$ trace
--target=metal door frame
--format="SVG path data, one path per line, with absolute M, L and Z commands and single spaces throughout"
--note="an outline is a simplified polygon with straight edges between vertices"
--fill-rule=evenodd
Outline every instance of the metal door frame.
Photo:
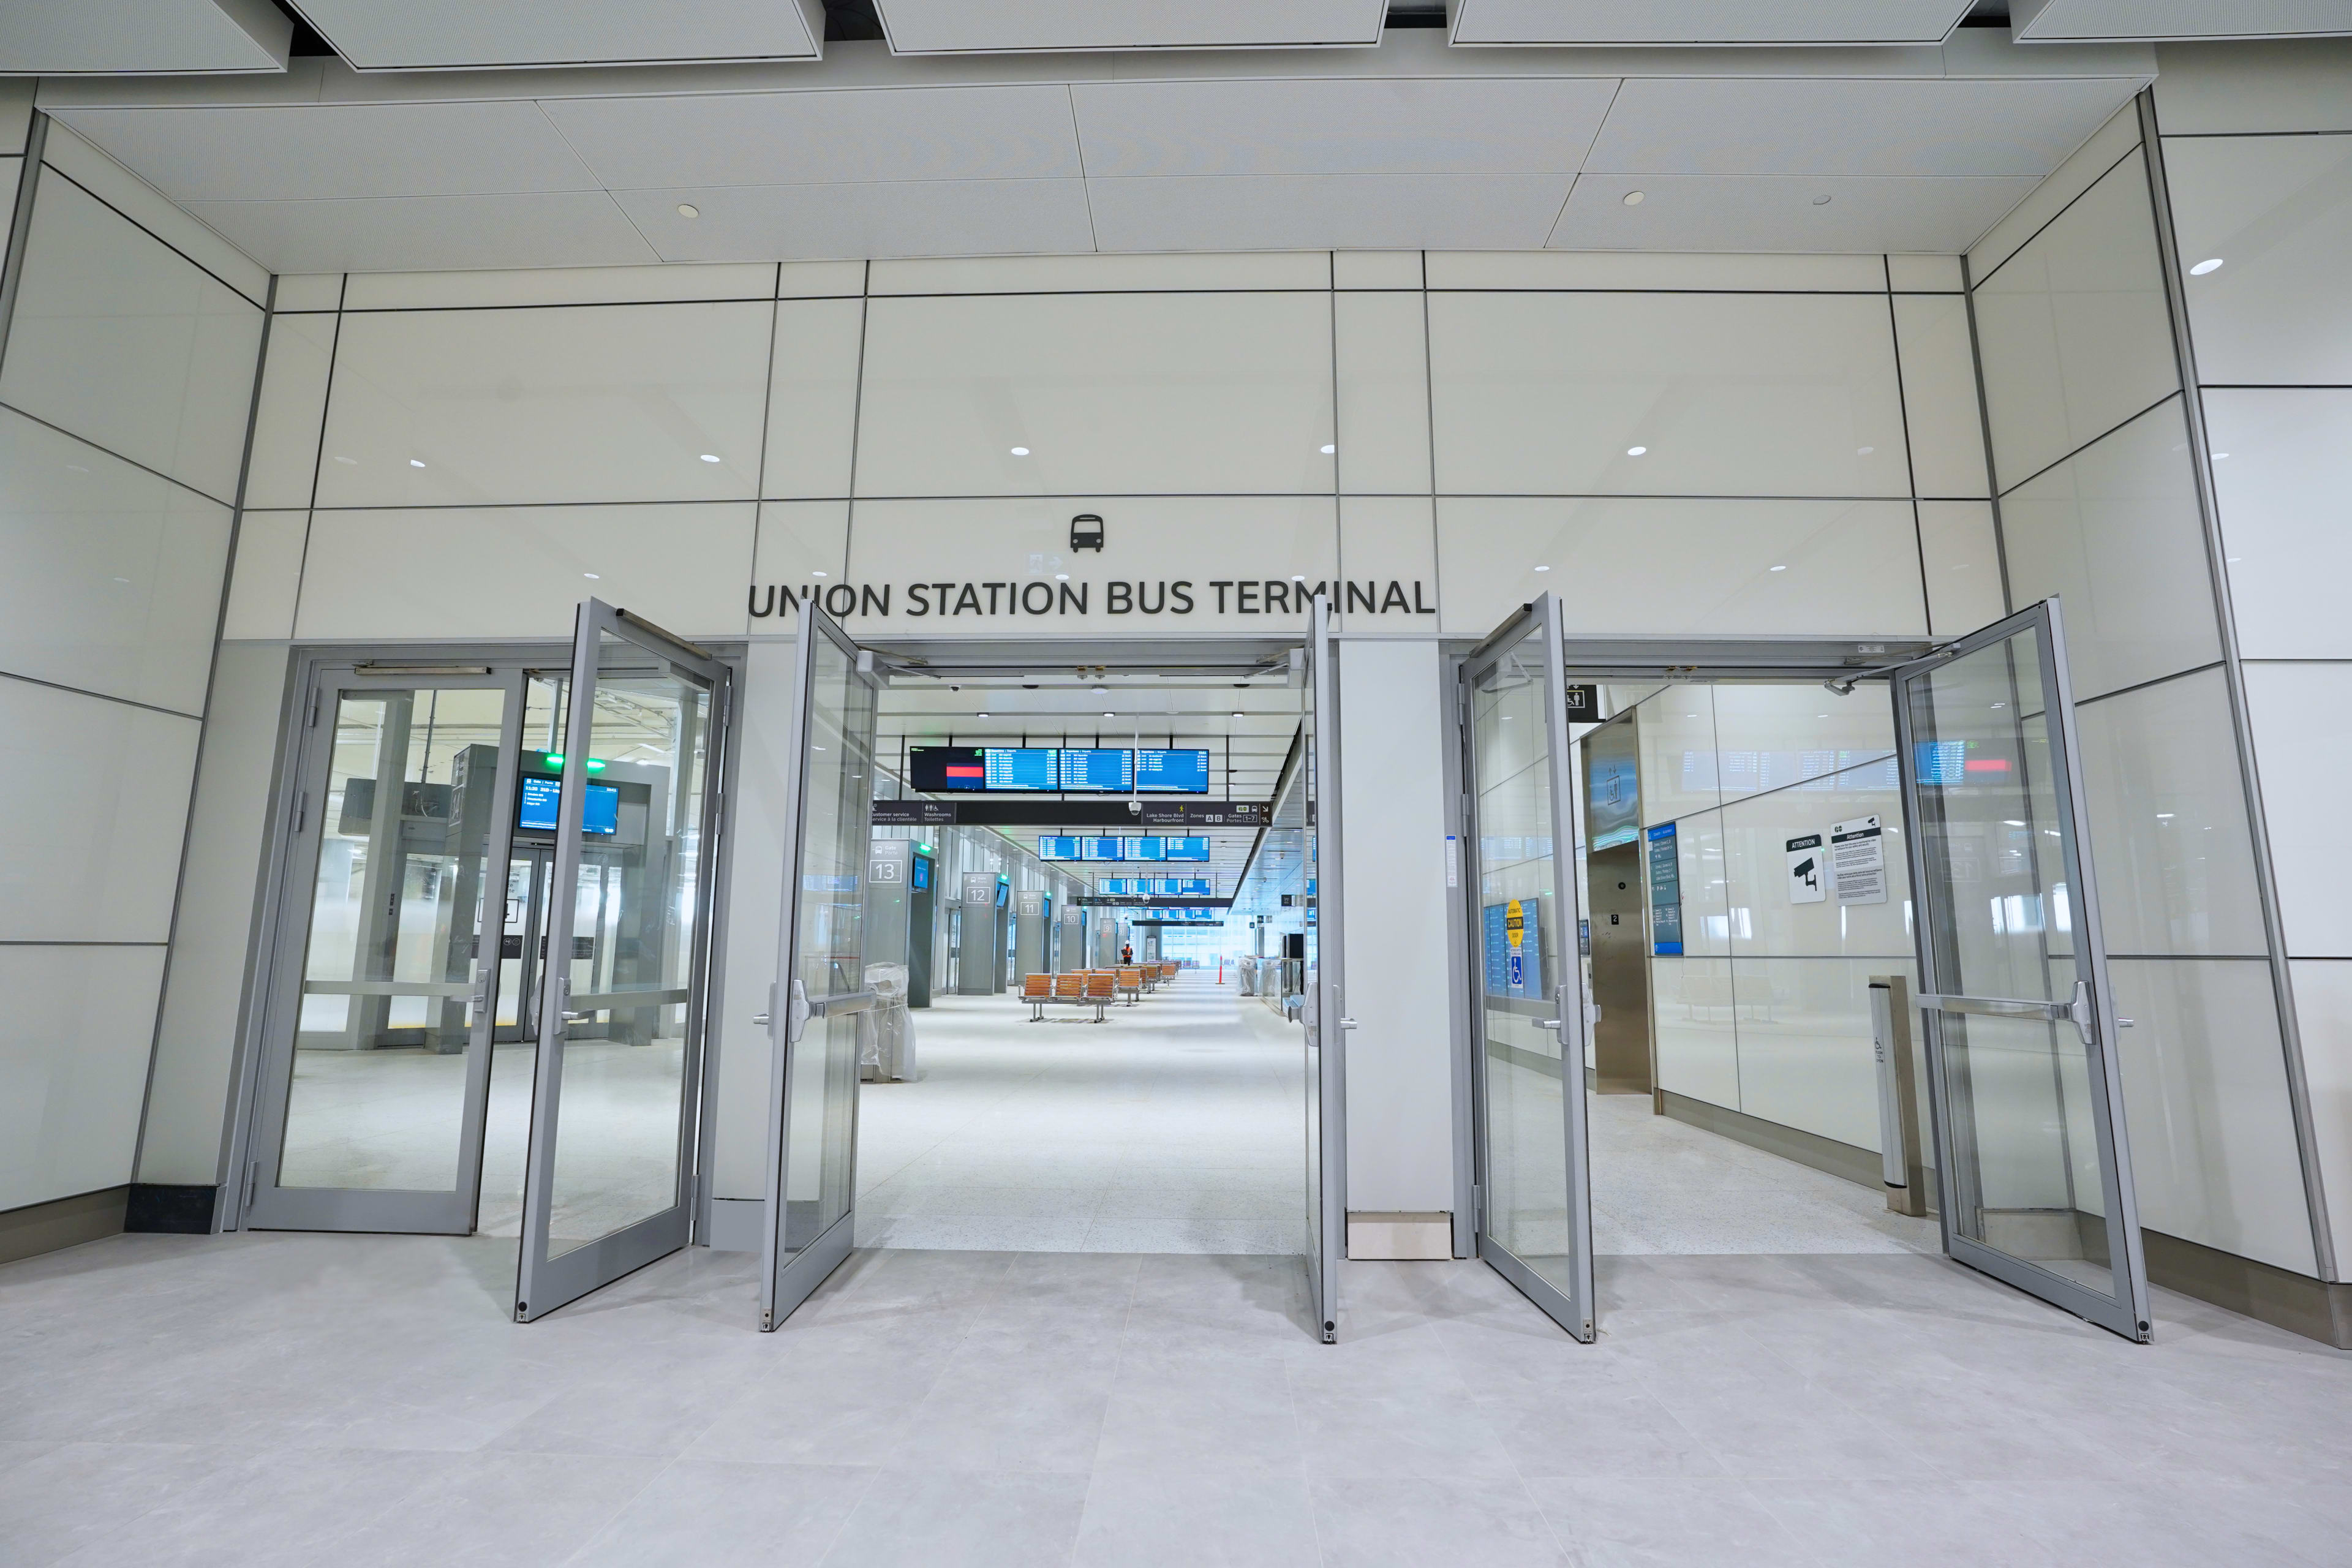
M 714 921 L 720 917 L 727 770 L 732 738 L 732 669 L 709 652 L 617 607 L 591 597 L 579 605 L 565 703 L 564 755 L 547 921 L 548 973 L 541 985 L 514 1313 L 517 1321 L 530 1322 L 688 1243 L 703 1184 L 697 1156 L 704 1110 L 702 1071 L 710 1011 Z M 668 1207 L 551 1258 L 546 1253 L 560 1110 L 565 1020 L 572 1000 L 568 973 L 559 972 L 555 955 L 569 954 L 573 930 L 589 757 L 601 645 L 607 634 L 705 683 L 709 692 L 695 931 L 686 977 L 687 1008 L 673 1201 Z
M 1890 672 L 1901 800 L 1908 845 L 1918 969 L 1937 1161 L 1939 1224 L 1948 1256 L 2126 1338 L 2144 1342 L 2151 1337 L 2148 1289 L 2129 1152 L 2120 1068 L 2111 1046 L 2118 1033 L 2088 832 L 2074 704 L 2059 599 L 2054 597 L 2032 605 Z M 2113 1298 L 2096 1296 L 2075 1282 L 1960 1235 L 1953 1228 L 1954 1135 L 1943 1068 L 1943 1019 L 1964 1011 L 1998 1013 L 2000 1000 L 1959 996 L 1943 984 L 1928 879 L 1914 738 L 1906 690 L 1921 677 L 2029 630 L 2035 636 L 2051 763 L 2059 772 L 2053 795 L 2071 831 L 2062 837 L 2078 990 L 2073 1004 L 2008 1002 L 2008 1015 L 2076 1024 L 2095 1083 L 2091 1109 L 2105 1194 L 2110 1267 L 2118 1286 Z
M 1461 659 L 1456 689 L 1463 752 L 1463 843 L 1466 864 L 1457 917 L 1466 921 L 1475 971 L 1469 989 L 1472 1165 L 1476 1254 L 1579 1341 L 1591 1343 L 1597 1332 L 1590 1170 L 1589 1108 L 1582 1077 L 1589 1020 L 1572 941 L 1584 903 L 1574 875 L 1574 820 L 1569 758 L 1571 743 L 1565 703 L 1566 650 L 1559 603 L 1547 593 L 1523 607 Z M 1570 917 L 1560 921 L 1561 963 L 1553 1000 L 1558 1017 L 1549 1021 L 1561 1046 L 1563 1112 L 1571 1270 L 1582 1301 L 1570 1301 L 1559 1289 L 1491 1237 L 1486 1195 L 1493 1191 L 1489 1156 L 1483 964 L 1477 962 L 1480 940 L 1477 800 L 1480 784 L 1475 746 L 1475 683 L 1520 644 L 1539 631 L 1544 640 L 1544 672 L 1549 683 L 1545 710 L 1557 899 L 1566 901 Z
M 511 855 L 516 783 L 528 679 L 526 668 L 423 663 L 406 667 L 348 658 L 317 658 L 305 668 L 300 722 L 289 741 L 291 782 L 271 819 L 286 826 L 276 848 L 280 858 L 256 1029 L 258 1044 L 239 1160 L 245 1178 L 236 1217 L 241 1228 L 466 1235 L 476 1227 L 499 984 L 496 935 L 484 942 L 485 931 L 503 928 L 503 900 L 487 896 L 493 867 L 502 871 Z M 278 1184 L 299 1037 L 311 919 L 331 775 L 335 712 L 344 693 L 500 689 L 506 698 L 499 731 L 499 766 L 492 787 L 490 836 L 484 847 L 483 892 L 475 933 L 474 975 L 470 984 L 434 984 L 408 994 L 467 995 L 470 1011 L 456 1185 L 446 1193 L 409 1189 L 289 1188 Z
M 1306 652 L 1307 700 L 1311 704 L 1313 742 L 1304 808 L 1305 830 L 1312 837 L 1315 887 L 1307 911 L 1314 917 L 1318 1005 L 1304 1023 L 1317 1047 L 1316 1104 L 1319 1223 L 1307 1261 L 1308 1281 L 1320 1340 L 1335 1342 L 1341 1303 L 1340 1269 L 1347 1225 L 1346 1094 L 1346 1043 L 1358 1023 L 1346 1015 L 1339 680 L 1329 598 L 1319 593 L 1313 598 Z
M 790 1168 L 793 1048 L 809 1021 L 871 1005 L 876 996 L 869 988 L 846 997 L 806 998 L 799 981 L 803 850 L 807 818 L 811 735 L 810 721 L 817 637 L 826 638 L 876 693 L 876 716 L 884 682 L 876 656 L 844 632 L 810 594 L 801 603 L 795 647 L 793 700 L 782 755 L 790 760 L 784 780 L 782 894 L 776 977 L 764 1017 L 771 1050 L 764 1218 L 760 1283 L 761 1330 L 773 1331 L 845 1260 L 855 1245 L 858 1122 L 862 1092 L 853 1079 L 849 1128 L 848 1192 L 845 1211 L 824 1232 L 786 1259 L 781 1256 L 787 1214 L 786 1174 Z M 859 958 L 863 975 L 864 932 L 861 921 Z

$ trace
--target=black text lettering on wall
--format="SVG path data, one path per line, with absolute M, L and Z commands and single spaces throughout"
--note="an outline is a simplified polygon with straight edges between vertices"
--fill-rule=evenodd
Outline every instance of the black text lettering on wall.
M 949 618 L 961 616 L 1044 618 L 1093 614 L 1182 616 L 1195 614 L 1305 616 L 1317 594 L 1328 594 L 1340 614 L 1433 616 L 1437 611 L 1422 579 L 1306 582 L 1298 578 L 1079 582 L 1031 580 L 915 582 L 899 584 L 751 584 L 748 608 L 753 619 L 793 615 L 809 596 L 835 617 Z

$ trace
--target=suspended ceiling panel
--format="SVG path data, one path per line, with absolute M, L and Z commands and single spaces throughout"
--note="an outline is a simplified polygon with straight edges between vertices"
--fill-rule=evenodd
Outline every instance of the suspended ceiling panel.
M 2352 36 L 2352 0 L 2011 0 L 2011 33 L 2018 42 L 2133 41 L 2153 42 L 2295 37 Z
M 0 74 L 279 72 L 286 68 L 292 24 L 267 0 L 7 0 L 0 5 Z
M 1452 39 L 1454 44 L 1497 46 L 1623 45 L 1627 46 L 1934 44 L 1943 42 L 1970 8 L 1969 0 L 1454 0 Z
M 1371 46 L 1379 44 L 1388 0 L 876 0 L 891 50 L 901 55 L 1166 48 L 1181 49 Z
M 298 10 L 355 68 L 370 71 L 814 59 L 822 55 L 823 0 L 294 0 Z

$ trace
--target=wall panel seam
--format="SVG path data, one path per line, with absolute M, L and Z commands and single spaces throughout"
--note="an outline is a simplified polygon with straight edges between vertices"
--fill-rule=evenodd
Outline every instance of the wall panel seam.
M 2094 178 L 2079 192 L 2010 251 L 1983 279 L 1976 281 L 1970 288 L 1980 287 L 2018 257 L 2077 203 L 2097 187 L 2109 175 L 2142 146 L 2143 142 L 2136 142 Z
M 89 437 L 10 403 L 0 401 L 0 408 L 58 434 L 138 470 L 217 506 L 233 510 L 236 502 L 215 496 L 186 481 L 126 456 Z
M 255 300 L 242 288 L 222 277 L 204 263 L 187 253 L 173 241 L 151 228 L 136 217 L 123 211 L 105 197 L 84 184 L 65 170 L 53 164 L 45 164 L 47 172 L 65 180 L 121 219 L 167 248 L 174 255 L 228 289 L 248 306 L 266 312 L 267 305 Z M 203 226 L 234 251 L 236 247 L 207 226 Z M 183 210 L 174 203 L 174 210 Z M 189 215 L 192 221 L 202 223 Z M 274 293 L 274 287 L 265 292 Z M 100 150 L 100 156 L 108 156 Z M 168 202 L 170 198 L 160 198 Z M 276 275 L 272 274 L 273 283 Z
M 2000 486 L 1997 477 L 1998 497 L 2003 499 L 2084 453 L 2142 418 L 2162 407 L 2165 403 L 2182 395 L 2180 389 L 2177 387 L 2155 401 L 2011 484 Z
M 0 668 L 0 679 L 184 720 L 202 725 L 204 715 L 173 709 Z

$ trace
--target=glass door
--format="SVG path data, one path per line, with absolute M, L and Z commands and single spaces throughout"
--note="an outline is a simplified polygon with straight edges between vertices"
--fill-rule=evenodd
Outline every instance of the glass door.
M 703 651 L 593 599 L 582 605 L 558 747 L 533 754 L 520 782 L 520 819 L 546 826 L 551 838 L 544 912 L 546 965 L 541 980 L 516 1318 L 528 1322 L 688 1242 L 711 889 L 717 864 L 717 791 L 730 673 Z
M 2116 1027 L 2089 847 L 2082 834 L 2082 786 L 2060 607 L 2055 598 L 2020 612 L 1894 674 L 1893 697 L 1918 909 L 1919 958 L 1947 1250 L 1950 1256 L 2136 1341 L 2149 1337 L 2147 1290 L 2130 1173 L 2119 1070 L 2111 1047 Z
M 1474 963 L 1475 1131 L 1480 1255 L 1580 1341 L 1594 1339 L 1595 1319 L 1586 1100 L 1587 1015 L 1574 936 L 1581 913 L 1573 865 L 1563 638 L 1557 603 L 1547 594 L 1491 636 L 1465 663 L 1462 678 Z
M 1306 657 L 1301 758 L 1304 785 L 1299 825 L 1304 886 L 1303 1069 L 1307 1274 L 1315 1318 L 1324 1342 L 1336 1341 L 1339 1304 L 1339 1264 L 1346 1225 L 1344 1090 L 1345 1036 L 1357 1026 L 1345 1013 L 1340 866 L 1338 689 L 1328 599 L 1319 594 L 1313 602 Z
M 877 995 L 866 978 L 863 956 L 864 877 L 869 850 L 873 763 L 881 678 L 872 656 L 851 642 L 810 595 L 802 604 L 797 634 L 793 725 L 783 752 L 789 763 L 778 979 L 765 1016 L 772 1049 L 766 1232 L 761 1281 L 762 1331 L 776 1329 L 848 1254 L 855 1241 L 854 1201 L 860 1013 L 873 1006 Z
M 347 666 L 320 670 L 312 689 L 297 754 L 287 890 L 273 976 L 244 1222 L 248 1227 L 467 1234 L 475 1226 L 497 994 L 501 879 L 513 830 L 513 757 L 521 721 L 520 678 L 481 671 L 375 675 Z

